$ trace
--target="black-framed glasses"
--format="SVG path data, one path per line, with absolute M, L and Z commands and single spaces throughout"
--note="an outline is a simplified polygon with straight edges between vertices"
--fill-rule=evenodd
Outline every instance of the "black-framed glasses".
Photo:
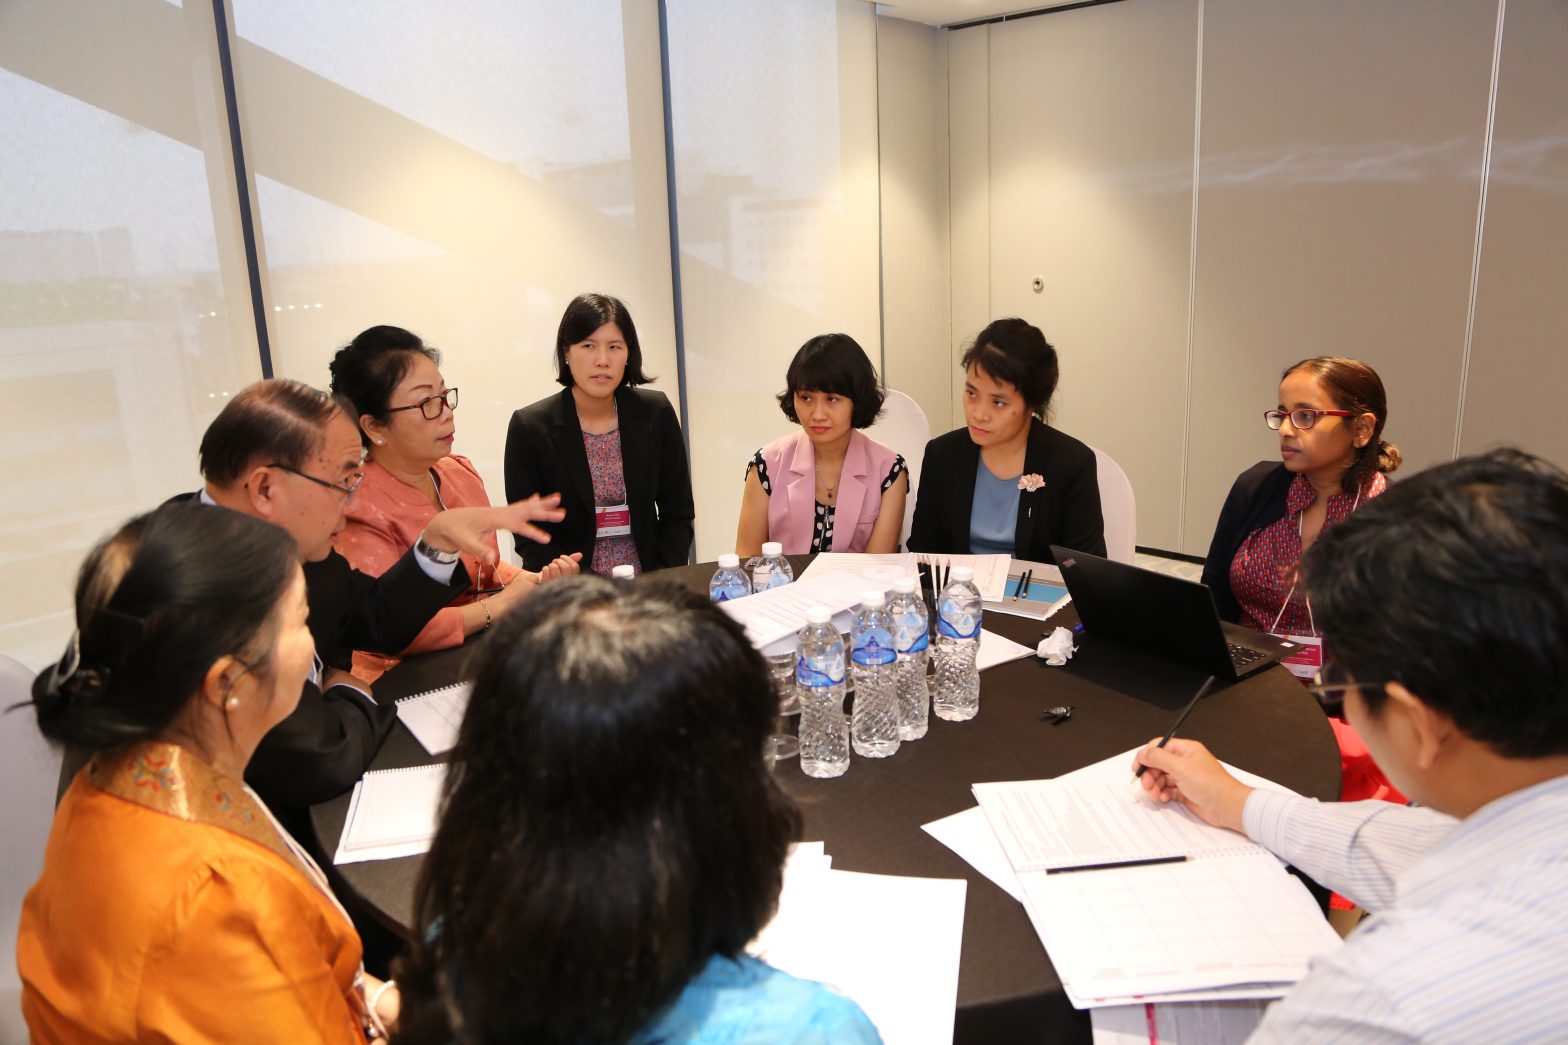
M 1351 680 L 1347 672 L 1336 663 L 1330 662 L 1316 674 L 1307 689 L 1329 714 L 1340 716 L 1343 711 L 1343 694 L 1348 691 L 1369 689 L 1374 690 L 1382 689 L 1385 683 L 1370 683 Z
M 1274 409 L 1265 411 L 1264 416 L 1267 427 L 1272 430 L 1279 430 L 1284 420 L 1288 417 L 1293 427 L 1299 430 L 1306 430 L 1312 428 L 1320 418 L 1325 416 L 1350 417 L 1358 416 L 1355 412 L 1335 409 L 1322 410 L 1307 408 L 1300 408 L 1289 411 Z
M 421 411 L 422 416 L 428 420 L 436 420 L 440 415 L 443 404 L 448 410 L 455 412 L 459 402 L 459 388 L 453 387 L 440 394 L 429 396 L 412 405 L 399 407 L 391 407 L 387 409 L 387 413 L 417 409 Z
M 280 463 L 274 462 L 267 466 L 279 469 L 341 494 L 345 497 L 345 506 L 352 502 L 365 476 L 363 472 L 352 475 L 346 483 L 340 484 L 313 476 L 293 467 Z

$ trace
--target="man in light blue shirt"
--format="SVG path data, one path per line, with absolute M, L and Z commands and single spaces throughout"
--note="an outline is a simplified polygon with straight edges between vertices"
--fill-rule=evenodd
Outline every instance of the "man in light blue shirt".
M 1568 1010 L 1560 994 L 1568 976 L 1568 475 L 1528 455 L 1505 450 L 1436 467 L 1397 485 L 1323 536 L 1302 562 L 1314 614 L 1337 665 L 1314 687 L 1321 700 L 1343 698 L 1345 713 L 1391 781 L 1422 808 L 1367 802 L 1333 804 L 1248 788 L 1232 778 L 1198 742 L 1179 740 L 1140 752 L 1144 788 L 1159 801 L 1181 801 L 1208 822 L 1243 832 L 1292 864 L 1373 912 L 1339 951 L 1314 961 L 1308 976 L 1269 1010 L 1253 1042 L 1568 1042 Z

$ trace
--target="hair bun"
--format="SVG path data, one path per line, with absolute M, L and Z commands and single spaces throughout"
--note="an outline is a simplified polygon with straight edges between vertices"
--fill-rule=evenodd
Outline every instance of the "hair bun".
M 1386 475 L 1395 471 L 1402 464 L 1403 458 L 1402 453 L 1395 444 L 1387 440 L 1380 440 L 1377 447 L 1378 463 L 1378 470 Z

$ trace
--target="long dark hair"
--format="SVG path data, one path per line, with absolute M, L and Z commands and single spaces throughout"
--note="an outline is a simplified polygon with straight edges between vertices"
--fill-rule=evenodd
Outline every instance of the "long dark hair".
M 162 735 L 197 692 L 211 666 L 226 654 L 252 661 L 273 643 L 268 621 L 298 570 L 298 548 L 285 530 L 241 513 L 194 502 L 172 504 L 131 520 L 96 546 L 82 565 L 75 590 L 77 630 L 62 661 L 38 675 L 31 692 L 40 730 L 49 740 L 97 751 Z
M 775 910 L 788 843 L 798 834 L 798 814 L 763 764 L 763 746 L 778 708 L 766 666 L 734 623 L 699 595 L 661 581 L 618 582 L 585 575 L 546 586 L 530 599 L 528 612 L 504 616 L 480 654 L 480 668 L 447 778 L 441 821 L 416 894 L 417 943 L 398 974 L 403 996 L 400 1041 L 616 1042 L 626 1040 L 672 1001 L 713 955 L 737 956 Z
M 1381 438 L 1388 416 L 1387 398 L 1383 383 L 1374 369 L 1364 362 L 1347 357 L 1321 356 L 1303 360 L 1285 369 L 1281 375 L 1281 380 L 1298 371 L 1313 375 L 1320 380 L 1337 408 L 1361 414 L 1370 413 L 1375 417 L 1374 429 L 1367 444 L 1356 449 L 1355 457 L 1341 478 L 1342 491 L 1356 493 L 1376 472 L 1393 473 L 1400 465 L 1404 457 L 1395 444 Z

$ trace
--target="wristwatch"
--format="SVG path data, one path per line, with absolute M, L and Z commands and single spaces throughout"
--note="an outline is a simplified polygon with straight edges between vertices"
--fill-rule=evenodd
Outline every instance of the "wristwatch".
M 441 565 L 456 563 L 460 557 L 460 551 L 443 551 L 430 546 L 421 535 L 416 543 L 415 552 L 436 564 Z

